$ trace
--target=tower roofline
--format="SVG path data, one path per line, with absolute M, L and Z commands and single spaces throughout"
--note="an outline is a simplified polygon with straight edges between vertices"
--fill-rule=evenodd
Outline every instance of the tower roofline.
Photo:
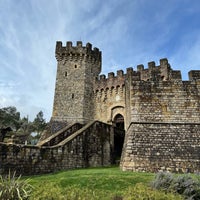
M 73 46 L 73 43 L 71 41 L 67 41 L 66 44 L 66 46 L 63 46 L 61 41 L 57 41 L 56 44 L 55 54 L 56 58 L 59 62 L 60 59 L 61 61 L 64 56 L 73 55 L 79 55 L 83 56 L 85 55 L 89 57 L 91 57 L 98 61 L 101 61 L 101 51 L 97 48 L 96 47 L 92 48 L 92 44 L 88 43 L 84 47 L 81 41 L 77 41 L 76 46 Z

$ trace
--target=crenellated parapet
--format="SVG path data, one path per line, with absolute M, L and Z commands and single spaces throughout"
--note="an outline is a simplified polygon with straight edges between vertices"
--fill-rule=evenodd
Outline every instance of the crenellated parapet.
M 185 89 L 184 90 L 190 92 L 194 90 L 196 84 L 200 85 L 199 84 L 194 82 L 200 80 L 200 70 L 194 70 L 189 72 L 189 81 L 184 81 L 182 80 L 181 71 L 172 69 L 166 58 L 160 59 L 160 62 L 158 66 L 157 67 L 154 61 L 149 62 L 148 64 L 148 68 L 144 68 L 144 65 L 140 64 L 141 65 L 137 65 L 137 69 L 136 71 L 131 68 L 132 67 L 126 69 L 126 73 L 123 72 L 123 70 L 118 70 L 116 76 L 114 72 L 110 72 L 107 76 L 103 74 L 99 76 L 96 80 L 94 84 L 94 92 L 95 96 L 103 96 L 103 95 L 107 96 L 114 93 L 117 94 L 119 90 L 120 91 L 124 92 L 125 90 L 125 85 L 127 85 L 127 81 L 130 80 L 130 84 L 135 81 L 138 82 L 139 87 L 143 92 L 147 91 L 145 89 L 146 87 L 148 91 L 151 87 L 155 88 L 154 84 L 152 85 L 151 83 L 159 83 L 158 86 L 165 85 L 170 85 L 170 87 L 175 84 L 174 81 L 177 82 L 178 80 L 180 88 L 181 87 Z
M 126 80 L 131 77 L 132 82 L 133 81 L 164 81 L 178 79 L 176 80 L 181 80 L 181 76 L 180 71 L 172 71 L 171 67 L 166 58 L 162 59 L 160 59 L 160 65 L 158 66 L 157 67 L 154 61 L 152 61 L 148 63 L 148 67 L 149 68 L 145 69 L 143 64 L 137 65 L 137 71 L 133 70 L 133 68 L 131 67 L 126 69 L 126 74 L 124 74 L 123 70 L 118 70 L 116 75 L 112 72 L 108 73 L 107 77 L 103 74 L 98 77 L 95 82 L 94 87 L 94 93 L 101 92 L 110 91 L 115 90 L 116 92 L 118 88 L 120 88 L 124 87 L 125 83 Z
M 122 93 L 124 89 L 125 83 L 126 74 L 124 74 L 123 70 L 118 70 L 116 75 L 112 72 L 108 73 L 107 77 L 103 74 L 98 77 L 95 81 L 94 88 L 94 94 L 100 93 L 100 97 L 102 94 L 102 93 L 106 93 L 106 96 L 109 93 L 113 93 L 117 94 L 118 93 Z
M 70 60 L 69 61 L 75 60 L 73 61 L 78 61 L 82 62 L 83 61 L 91 63 L 101 67 L 101 51 L 97 48 L 96 47 L 92 49 L 92 45 L 89 43 L 86 44 L 86 46 L 83 46 L 81 41 L 77 41 L 77 45 L 75 46 L 74 47 L 71 41 L 67 41 L 66 46 L 63 46 L 61 41 L 57 41 L 56 46 L 55 52 L 55 56 L 58 62 L 60 61 L 64 61 L 63 62 Z
M 156 66 L 156 65 L 154 61 L 148 62 L 148 68 L 146 69 L 145 70 L 144 65 L 141 64 L 137 66 L 137 71 L 140 72 L 140 79 L 146 81 L 164 81 L 178 79 L 176 80 L 181 80 L 181 75 L 180 71 L 173 71 L 171 68 L 170 64 L 169 64 L 167 59 L 165 58 L 161 59 L 160 60 L 160 65 Z
M 148 67 L 149 68 L 145 69 L 143 64 L 137 65 L 137 72 L 140 72 L 140 80 L 147 81 L 165 81 L 176 80 L 181 81 L 182 79 L 181 71 L 177 70 L 173 70 L 168 62 L 169 61 L 165 58 L 161 59 L 160 60 L 160 65 L 156 66 L 155 62 L 154 61 L 148 62 Z M 188 73 L 189 75 L 189 80 L 192 81 L 196 80 L 200 80 L 200 70 L 193 70 Z
M 200 80 L 200 70 L 192 70 L 188 73 L 189 75 L 189 80 L 191 81 L 196 80 Z

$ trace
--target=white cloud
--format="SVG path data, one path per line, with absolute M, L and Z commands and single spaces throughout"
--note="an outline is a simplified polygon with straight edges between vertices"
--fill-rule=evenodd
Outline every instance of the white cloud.
M 28 115 L 32 118 L 41 110 L 43 110 L 46 118 L 50 120 L 53 101 L 56 73 L 56 60 L 54 56 L 55 46 L 57 40 L 63 41 L 63 46 L 68 39 L 74 42 L 78 40 L 83 40 L 83 43 L 90 42 L 101 50 L 103 54 L 103 73 L 107 73 L 111 71 L 115 71 L 142 63 L 146 66 L 148 61 L 155 60 L 157 64 L 160 58 L 164 57 L 168 57 L 173 68 L 177 69 L 182 68 L 184 74 L 191 69 L 200 69 L 199 65 L 200 61 L 199 55 L 200 45 L 200 39 L 199 37 L 200 29 L 198 1 L 180 0 L 159 1 L 155 0 L 150 1 L 146 0 L 139 1 L 126 0 L 128 1 L 116 0 L 111 0 L 104 2 L 97 0 L 87 0 L 83 1 L 77 0 L 72 1 L 68 0 L 21 0 L 17 2 L 12 0 L 0 1 L 0 106 L 4 106 L 15 105 L 24 115 Z M 183 66 L 188 66 L 188 70 L 182 67 Z M 192 17 L 193 21 L 189 21 Z
M 194 37 L 194 36 L 192 33 L 191 36 L 184 37 L 184 41 L 183 41 L 181 46 L 179 47 L 177 51 L 170 59 L 174 64 L 174 68 L 182 71 L 182 76 L 184 80 L 188 80 L 188 72 L 191 70 L 200 70 L 200 59 L 199 55 L 200 49 L 200 38 L 198 35 L 194 41 L 193 41 Z M 190 42 L 189 43 L 189 44 L 186 43 Z M 191 37 L 193 38 L 190 38 Z

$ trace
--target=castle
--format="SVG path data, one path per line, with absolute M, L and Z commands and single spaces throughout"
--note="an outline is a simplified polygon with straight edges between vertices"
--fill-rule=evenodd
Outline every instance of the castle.
M 71 42 L 67 42 L 66 46 L 62 46 L 62 42 L 57 42 L 55 53 L 57 61 L 57 72 L 53 111 L 49 129 L 46 134 L 37 146 L 20 146 L 16 144 L 9 145 L 1 143 L 1 158 L 0 171 L 4 172 L 6 168 L 14 167 L 21 170 L 25 174 L 32 173 L 32 174 L 49 172 L 62 169 L 77 168 L 83 167 L 108 165 L 119 162 L 122 170 L 143 171 L 148 171 L 155 172 L 159 170 L 166 170 L 174 172 L 193 172 L 200 171 L 200 70 L 194 70 L 189 72 L 189 81 L 182 81 L 181 72 L 172 69 L 166 58 L 160 60 L 159 66 L 155 66 L 155 62 L 149 62 L 147 70 L 143 65 L 138 65 L 136 71 L 131 68 L 127 68 L 125 73 L 121 70 L 117 71 L 116 75 L 112 72 L 106 76 L 101 74 L 101 51 L 97 48 L 93 48 L 89 42 L 84 47 L 80 41 L 74 47 Z

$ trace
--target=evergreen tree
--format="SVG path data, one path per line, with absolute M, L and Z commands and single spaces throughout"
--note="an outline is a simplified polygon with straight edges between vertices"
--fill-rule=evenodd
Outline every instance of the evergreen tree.
M 0 109 L 0 128 L 4 128 L 9 127 L 13 129 L 15 131 L 16 131 L 20 128 L 21 124 L 20 117 L 20 112 L 17 111 L 16 107 L 15 107 L 9 106 L 11 107 L 5 107 Z
M 40 135 L 45 129 L 47 124 L 44 118 L 43 117 L 43 113 L 41 110 L 36 116 L 36 117 L 33 122 L 34 130 L 35 131 Z

